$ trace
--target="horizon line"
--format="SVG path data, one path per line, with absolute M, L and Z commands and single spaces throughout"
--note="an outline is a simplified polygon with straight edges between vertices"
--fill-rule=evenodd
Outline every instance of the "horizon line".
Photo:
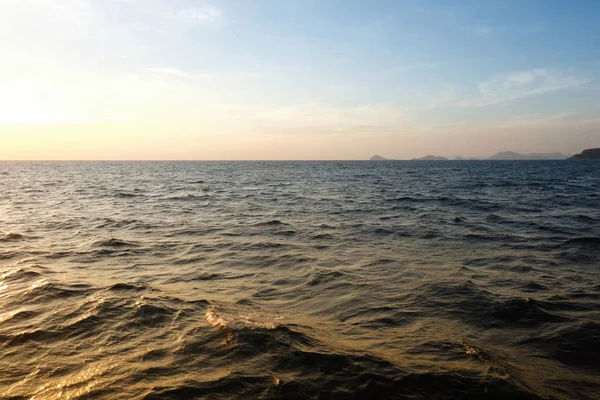
M 367 162 L 406 161 L 423 162 L 446 162 L 450 161 L 463 162 L 486 161 L 565 161 L 569 158 L 561 159 L 502 159 L 480 158 L 473 158 L 457 159 L 449 158 L 445 160 L 402 159 L 386 158 L 382 160 L 358 159 L 0 159 L 0 162 L 358 162 L 362 161 Z

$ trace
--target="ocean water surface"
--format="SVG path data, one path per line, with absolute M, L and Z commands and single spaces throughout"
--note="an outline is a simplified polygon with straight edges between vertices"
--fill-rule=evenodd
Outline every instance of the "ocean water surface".
M 600 399 L 600 162 L 541 161 L 531 162 L 0 162 L 0 399 L 94 398 L 171 399 Z

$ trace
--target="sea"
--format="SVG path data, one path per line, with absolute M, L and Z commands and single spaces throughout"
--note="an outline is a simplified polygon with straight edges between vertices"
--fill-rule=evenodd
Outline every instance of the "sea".
M 573 161 L 191 162 L 0 162 L 0 399 L 600 399 L 600 162 Z

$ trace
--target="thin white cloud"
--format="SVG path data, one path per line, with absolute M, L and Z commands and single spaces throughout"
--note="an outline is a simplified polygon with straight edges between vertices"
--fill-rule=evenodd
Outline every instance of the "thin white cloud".
M 478 84 L 479 94 L 479 98 L 473 100 L 460 103 L 461 106 L 470 107 L 485 107 L 508 102 L 515 100 L 583 85 L 588 82 L 584 78 L 548 69 L 534 69 L 502 75 L 496 75 Z
M 348 107 L 334 107 L 322 104 L 304 104 L 267 111 L 258 117 L 264 121 L 277 122 L 282 125 L 284 125 L 291 121 L 304 127 L 323 127 L 331 129 L 350 128 L 357 126 L 378 126 L 395 125 L 405 120 L 406 116 L 406 112 L 400 108 L 391 105 L 383 104 L 370 104 Z
M 523 115 L 515 117 L 512 121 L 502 123 L 497 126 L 515 126 L 538 125 L 545 125 L 549 123 L 560 122 L 572 122 L 577 120 L 581 115 L 581 113 L 572 111 L 573 112 L 562 112 L 551 114 Z
M 154 68 L 149 68 L 148 70 L 154 73 L 159 74 L 167 75 L 180 76 L 182 77 L 187 76 L 185 73 L 180 70 L 175 68 L 163 67 L 156 67 Z
M 581 113 L 572 111 L 574 112 L 565 112 L 548 115 L 543 118 L 543 120 L 547 121 L 551 121 L 562 120 L 571 119 L 580 115 L 581 115 Z
M 228 106 L 222 105 L 211 109 L 211 117 L 226 121 L 234 118 L 239 125 L 255 132 L 272 133 L 311 133 L 316 134 L 367 131 L 381 131 L 396 128 L 405 124 L 408 117 L 407 111 L 397 105 L 387 104 L 367 104 L 344 107 L 325 104 L 312 103 L 308 104 L 300 104 L 284 107 L 277 107 L 238 105 L 232 104 Z
M 214 22 L 221 18 L 222 14 L 221 9 L 213 5 L 204 5 L 181 10 L 176 13 L 176 16 L 180 18 L 194 21 L 205 22 Z

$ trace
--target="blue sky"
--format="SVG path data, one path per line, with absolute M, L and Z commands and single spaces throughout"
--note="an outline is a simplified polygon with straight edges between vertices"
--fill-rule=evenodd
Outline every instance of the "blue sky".
M 368 158 L 372 152 L 402 158 L 428 154 L 481 156 L 504 150 L 578 152 L 584 147 L 600 147 L 600 1 L 394 1 L 264 0 L 260 1 L 128 0 L 24 0 L 0 4 L 0 48 L 6 61 L 0 68 L 0 158 L 125 158 L 260 159 L 295 158 L 339 159 Z

